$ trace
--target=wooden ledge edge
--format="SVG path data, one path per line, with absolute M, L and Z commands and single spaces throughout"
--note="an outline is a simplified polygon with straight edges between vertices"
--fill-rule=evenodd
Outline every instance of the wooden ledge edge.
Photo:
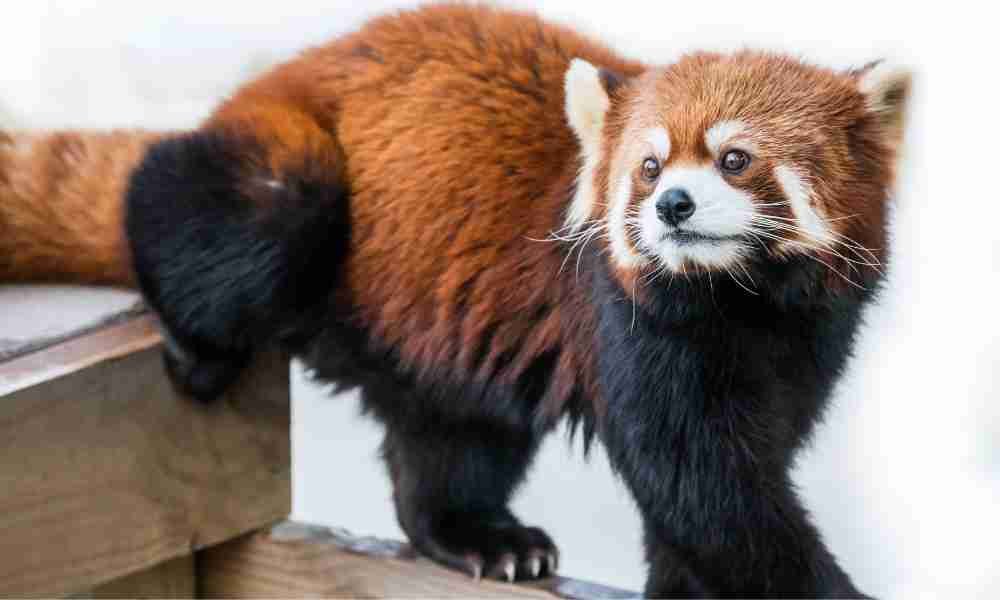
M 535 581 L 512 584 L 486 579 L 478 582 L 459 572 L 444 568 L 418 555 L 405 543 L 372 537 L 359 537 L 345 530 L 285 520 L 271 527 L 205 551 L 199 570 L 203 577 L 203 591 L 212 596 L 266 597 L 278 594 L 305 597 L 379 597 L 498 598 L 575 599 L 606 598 L 618 600 L 640 598 L 637 593 L 603 585 L 557 576 Z
M 0 363 L 0 397 L 92 366 L 150 348 L 161 342 L 154 315 L 143 314 L 119 323 L 103 327 L 34 352 Z

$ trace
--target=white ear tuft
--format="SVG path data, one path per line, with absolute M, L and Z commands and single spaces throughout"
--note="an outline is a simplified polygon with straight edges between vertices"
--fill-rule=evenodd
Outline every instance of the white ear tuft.
M 605 115 L 610 106 L 610 100 L 603 84 L 599 69 L 587 61 L 578 58 L 572 60 L 565 76 L 566 115 L 569 123 L 578 137 L 586 152 L 595 152 L 600 144 L 600 137 Z
M 881 61 L 861 73 L 858 84 L 860 92 L 865 95 L 868 108 L 873 111 L 882 112 L 888 109 L 892 109 L 905 100 L 908 93 L 912 78 L 910 71 L 902 66 Z
M 566 224 L 573 231 L 578 231 L 591 217 L 597 200 L 594 179 L 595 173 L 600 160 L 601 146 L 601 137 L 605 116 L 611 104 L 600 70 L 590 63 L 581 59 L 572 59 L 565 77 L 565 107 L 567 120 L 580 141 L 582 163 L 575 194 L 571 204 L 567 209 Z
M 859 73 L 858 79 L 858 89 L 864 95 L 866 108 L 878 117 L 893 144 L 898 143 L 902 137 L 904 121 L 912 80 L 912 72 L 901 66 L 881 61 Z

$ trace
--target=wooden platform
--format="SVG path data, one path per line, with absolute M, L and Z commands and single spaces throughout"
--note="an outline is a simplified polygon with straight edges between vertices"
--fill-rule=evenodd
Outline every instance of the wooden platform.
M 55 288 L 45 292 L 0 286 L 0 433 L 0 597 L 180 598 L 202 596 L 251 597 L 587 597 L 626 598 L 635 594 L 557 577 L 526 585 L 474 580 L 419 558 L 403 543 L 355 537 L 345 531 L 286 522 L 291 507 L 288 357 L 275 353 L 261 355 L 232 390 L 208 407 L 176 394 L 163 371 L 157 321 L 131 298 L 84 294 L 90 300 L 85 310 L 70 306 L 65 314 L 39 309 L 36 301 L 64 307 L 73 302 L 74 292 Z
M 620 599 L 639 597 L 636 593 L 561 577 L 550 577 L 540 581 L 515 585 L 489 580 L 476 581 L 464 574 L 443 568 L 415 555 L 408 545 L 399 542 L 356 536 L 345 530 L 337 530 L 287 521 L 272 528 L 229 542 L 202 554 L 199 561 L 199 572 L 203 574 L 201 591 L 207 596 L 231 596 L 253 598 L 295 597 L 310 598 L 348 597 L 383 598 L 572 598 L 576 599 L 595 598 Z
M 0 364 L 0 595 L 57 595 L 82 590 L 234 537 L 284 518 L 290 511 L 290 467 L 288 365 L 277 356 L 261 363 L 219 404 L 206 408 L 175 394 L 162 371 L 158 337 L 152 316 L 141 315 Z

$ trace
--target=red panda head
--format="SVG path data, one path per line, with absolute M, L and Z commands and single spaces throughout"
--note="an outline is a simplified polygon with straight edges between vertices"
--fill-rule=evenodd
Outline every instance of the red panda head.
M 581 144 L 582 166 L 575 196 L 567 214 L 568 227 L 581 231 L 593 226 L 604 230 L 613 265 L 622 277 L 648 270 L 675 272 L 745 269 L 753 261 L 782 261 L 796 255 L 810 255 L 842 278 L 863 279 L 863 269 L 876 269 L 884 254 L 886 209 L 911 78 L 907 72 L 881 63 L 846 73 L 812 66 L 786 56 L 747 51 L 729 55 L 695 53 L 666 68 L 653 69 L 624 82 L 578 59 L 572 63 L 566 77 L 566 115 Z

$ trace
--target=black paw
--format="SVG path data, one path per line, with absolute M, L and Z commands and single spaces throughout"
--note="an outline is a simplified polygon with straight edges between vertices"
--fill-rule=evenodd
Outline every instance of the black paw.
M 685 576 L 669 582 L 657 581 L 647 581 L 643 597 L 648 598 L 660 598 L 665 599 L 676 598 L 681 599 L 712 598 L 719 597 L 718 593 L 709 589 L 700 581 L 692 576 Z M 745 594 L 734 594 L 735 598 Z
M 462 571 L 477 579 L 484 576 L 507 581 L 538 579 L 552 574 L 558 569 L 558 550 L 547 534 L 540 528 L 523 526 L 515 522 L 474 519 L 466 520 L 450 519 L 440 523 L 431 532 L 412 541 L 417 550 L 439 563 Z
M 203 403 L 208 403 L 218 398 L 238 377 L 249 361 L 249 357 L 237 354 L 221 359 L 213 359 L 203 358 L 181 349 L 174 343 L 170 341 L 168 335 L 163 354 L 164 366 L 169 378 L 177 390 L 181 393 Z

